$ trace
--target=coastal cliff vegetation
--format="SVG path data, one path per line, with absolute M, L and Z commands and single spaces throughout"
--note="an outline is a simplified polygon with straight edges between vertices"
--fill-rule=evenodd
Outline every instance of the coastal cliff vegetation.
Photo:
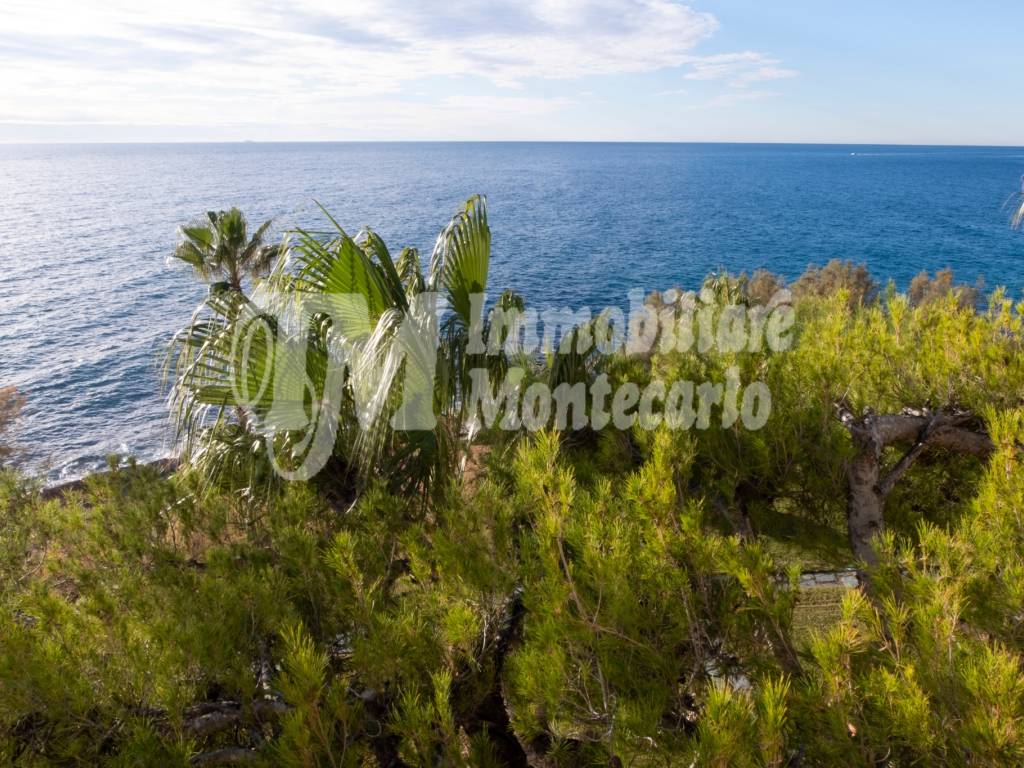
M 233 211 L 184 230 L 179 255 L 212 282 L 209 298 L 173 342 L 166 367 L 183 465 L 174 475 L 125 461 L 63 493 L 44 492 L 11 470 L 0 475 L 0 761 L 12 765 L 517 766 L 1015 766 L 1024 762 L 1024 306 L 1000 290 L 956 284 L 951 272 L 921 273 L 903 294 L 852 263 L 834 261 L 788 282 L 768 272 L 711 275 L 693 295 L 675 288 L 649 295 L 644 305 L 659 326 L 646 352 L 599 355 L 560 345 L 532 357 L 503 344 L 491 355 L 471 351 L 475 331 L 487 338 L 502 312 L 524 311 L 527 299 L 489 287 L 490 236 L 484 199 L 472 197 L 446 228 L 426 266 L 412 248 L 392 253 L 371 229 L 351 237 L 330 217 L 327 233 L 296 231 L 272 253 Z M 519 394 L 535 383 L 556 387 L 692 382 L 763 382 L 772 399 L 764 425 L 748 430 L 718 393 L 707 422 L 674 429 L 657 400 L 658 423 L 636 418 L 625 428 L 544 424 L 503 429 L 501 408 L 488 426 L 469 395 L 480 368 L 499 380 L 514 369 Z M 434 428 L 408 431 L 395 427 L 410 364 L 397 358 L 404 319 L 421 317 L 417 296 L 443 294 L 451 310 L 441 322 L 432 390 Z M 330 395 L 339 414 L 327 455 L 315 475 L 282 478 L 301 464 L 303 431 L 280 417 L 269 398 L 240 396 L 252 382 L 285 382 L 296 370 L 275 344 L 299 335 L 307 351 L 296 409 L 308 417 Z M 785 305 L 787 345 L 700 343 L 702 317 L 714 329 L 741 310 L 758 322 Z M 363 296 L 359 333 L 316 310 L 289 327 L 271 310 L 282 297 L 310 302 L 339 293 Z M 859 588 L 836 587 L 828 619 L 808 621 L 802 572 L 859 570 Z M 338 347 L 349 364 L 333 391 L 325 383 Z M 669 337 L 696 304 L 692 344 Z M 486 289 L 501 297 L 488 307 L 469 300 Z M 594 331 L 597 317 L 568 332 L 571 339 Z M 587 394 L 584 417 L 598 407 Z

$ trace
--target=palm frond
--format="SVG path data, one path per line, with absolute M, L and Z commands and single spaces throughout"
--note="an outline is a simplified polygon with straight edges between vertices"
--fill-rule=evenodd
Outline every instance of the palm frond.
M 400 252 L 396 268 L 401 282 L 404 287 L 406 295 L 409 299 L 425 290 L 425 283 L 422 272 L 418 249 L 407 247 Z
M 281 245 L 268 246 L 264 244 L 265 236 L 272 224 L 272 220 L 268 220 L 259 226 L 247 243 L 239 258 L 239 263 L 246 272 L 253 277 L 262 277 L 266 275 L 283 251 Z
M 226 281 L 238 287 L 243 276 L 247 274 L 254 278 L 266 275 L 283 251 L 282 245 L 265 246 L 264 239 L 272 223 L 270 219 L 259 226 L 251 238 L 247 237 L 247 223 L 244 215 L 237 207 L 226 211 L 208 212 L 204 218 L 180 229 L 180 241 L 172 256 L 190 265 L 201 279 L 208 281 Z
M 246 271 L 253 277 L 264 277 L 270 274 L 276 264 L 285 254 L 286 250 L 283 244 L 260 247 L 246 264 Z
M 344 310 L 355 306 L 347 302 L 339 302 L 338 306 L 344 315 L 345 335 L 355 338 L 364 337 L 370 333 L 381 314 L 391 306 L 391 292 L 385 285 L 380 272 L 360 247 L 342 231 L 333 240 L 326 242 L 303 230 L 295 230 L 297 240 L 293 248 L 293 259 L 298 268 L 296 284 L 300 291 L 321 296 L 360 296 L 365 299 L 368 317 L 362 317 L 357 313 Z
M 379 266 L 382 273 L 382 282 L 388 292 L 393 303 L 403 309 L 407 308 L 408 304 L 403 282 L 388 250 L 384 242 L 379 235 L 369 228 L 365 228 L 356 238 L 356 242 L 360 245 L 372 262 Z
M 475 195 L 468 200 L 464 210 L 455 215 L 449 224 L 438 237 L 432 257 L 429 277 L 427 283 L 429 291 L 446 291 L 452 309 L 468 329 L 477 318 L 473 317 L 471 297 L 475 294 L 483 294 L 486 289 L 489 266 L 491 235 L 487 220 L 486 200 L 483 196 Z
M 358 468 L 363 479 L 384 474 L 402 488 L 428 491 L 451 477 L 466 438 L 464 409 L 470 368 L 504 364 L 503 354 L 494 360 L 467 353 L 470 328 L 483 321 L 472 297 L 485 291 L 490 257 L 490 237 L 484 197 L 473 197 L 442 231 L 432 256 L 428 279 L 424 280 L 417 251 L 406 247 L 394 260 L 381 237 L 368 228 L 352 239 L 325 209 L 331 232 L 293 231 L 280 247 L 262 244 L 271 222 L 263 223 L 248 241 L 244 239 L 245 219 L 238 210 L 208 214 L 209 222 L 183 232 L 182 255 L 214 276 L 244 268 L 252 275 L 274 270 L 252 301 L 237 290 L 218 290 L 216 285 L 189 325 L 177 335 L 167 358 L 165 377 L 174 379 L 169 400 L 186 459 L 206 467 L 252 467 L 250 452 L 268 451 L 275 462 L 284 453 L 298 462 L 313 438 L 330 432 L 335 456 Z M 430 293 L 444 293 L 453 311 L 444 320 L 438 340 L 436 311 Z M 410 399 L 430 418 L 422 423 L 411 418 Z M 324 408 L 330 412 L 328 422 L 317 421 Z M 506 304 L 518 297 L 502 296 Z
M 197 222 L 188 226 L 182 227 L 181 232 L 182 236 L 199 250 L 208 250 L 215 247 L 216 237 L 216 231 L 211 225 L 201 222 Z
M 272 224 L 272 220 L 265 220 L 255 231 L 248 240 L 242 253 L 242 258 L 245 262 L 254 255 L 264 244 L 264 237 Z

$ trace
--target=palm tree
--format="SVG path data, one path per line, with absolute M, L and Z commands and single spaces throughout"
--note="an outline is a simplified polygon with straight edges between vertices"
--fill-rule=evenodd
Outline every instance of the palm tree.
M 181 241 L 172 255 L 190 265 L 202 279 L 217 286 L 241 292 L 243 277 L 263 277 L 268 273 L 281 250 L 280 246 L 264 244 L 263 239 L 272 222 L 268 220 L 259 227 L 249 239 L 247 222 L 242 212 L 236 207 L 227 211 L 207 212 L 206 217 L 181 228 Z
M 213 292 L 190 326 L 177 335 L 169 360 L 175 369 L 172 396 L 186 460 L 216 471 L 222 465 L 246 460 L 259 450 L 251 436 L 223 430 L 224 410 L 245 405 L 253 417 L 254 434 L 260 434 L 277 461 L 290 455 L 301 463 L 308 436 L 303 430 L 283 429 L 271 421 L 282 406 L 280 381 L 300 382 L 301 399 L 287 405 L 312 420 L 320 403 L 338 398 L 326 391 L 329 372 L 344 360 L 343 394 L 330 406 L 338 412 L 331 449 L 334 459 L 357 470 L 361 478 L 385 477 L 404 491 L 440 489 L 455 473 L 470 432 L 467 405 L 471 369 L 485 366 L 498 372 L 506 362 L 500 357 L 469 354 L 470 329 L 483 322 L 483 309 L 470 298 L 486 291 L 490 254 L 490 235 L 484 198 L 474 195 L 439 235 L 425 276 L 416 250 L 406 248 L 394 260 L 382 239 L 369 228 L 351 238 L 325 210 L 332 228 L 327 233 L 293 232 L 289 259 L 271 277 L 273 307 L 260 307 L 238 292 Z M 434 370 L 432 396 L 436 425 L 432 430 L 395 430 L 393 424 L 411 371 Z M 439 327 L 439 347 L 412 351 L 424 366 L 412 364 L 408 345 L 400 341 L 400 330 L 407 320 L 417 321 L 432 313 L 416 299 L 439 294 L 446 298 L 450 309 Z M 361 296 L 369 313 L 363 318 L 334 318 L 320 313 L 303 327 L 286 327 L 278 319 L 303 302 L 311 303 L 329 296 Z M 302 363 L 281 353 L 290 341 L 304 341 Z M 259 401 L 240 402 L 240 391 L 261 392 Z M 240 336 L 250 341 L 239 346 Z

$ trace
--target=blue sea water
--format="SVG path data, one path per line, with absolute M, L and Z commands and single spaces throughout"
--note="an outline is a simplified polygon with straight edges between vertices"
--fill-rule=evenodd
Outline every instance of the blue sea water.
M 1024 172 L 1023 149 L 772 145 L 454 143 L 450 144 L 284 144 L 0 146 L 0 386 L 15 385 L 29 400 L 15 434 L 27 463 L 53 480 L 80 475 L 102 464 L 109 453 L 130 453 L 147 460 L 166 453 L 170 440 L 158 373 L 163 347 L 205 295 L 187 271 L 167 264 L 178 225 L 209 209 L 239 205 L 254 222 L 274 217 L 278 230 L 321 221 L 314 200 L 319 200 L 353 233 L 368 224 L 392 246 L 413 245 L 428 253 L 439 230 L 468 194 L 488 194 L 493 235 L 491 290 L 513 287 L 535 306 L 622 306 L 630 288 L 694 287 L 710 270 L 767 268 L 795 278 L 808 264 L 840 258 L 866 262 L 878 279 L 894 278 L 902 288 L 917 271 L 950 266 L 964 282 L 983 276 L 988 286 L 1005 285 L 1018 297 L 1024 284 L 1024 236 L 1010 231 L 1003 205 Z

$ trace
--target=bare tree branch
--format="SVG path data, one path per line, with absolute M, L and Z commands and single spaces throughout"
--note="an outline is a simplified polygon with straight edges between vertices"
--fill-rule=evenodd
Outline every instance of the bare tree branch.
M 884 477 L 876 487 L 877 491 L 883 498 L 887 497 L 897 482 L 916 461 L 928 445 L 928 441 L 936 426 L 936 420 L 934 416 L 921 431 L 916 441 L 897 463 L 893 469 Z
M 872 565 L 877 560 L 871 542 L 884 528 L 884 502 L 898 482 L 928 448 L 937 448 L 987 459 L 994 449 L 993 443 L 974 414 L 964 411 L 933 411 L 926 409 L 905 409 L 902 413 L 877 415 L 869 411 L 858 418 L 844 399 L 835 404 L 837 418 L 849 433 L 857 451 L 848 469 L 848 500 L 847 513 L 848 533 L 853 554 Z M 885 447 L 903 443 L 913 443 L 892 469 L 883 477 L 881 471 L 882 457 Z

